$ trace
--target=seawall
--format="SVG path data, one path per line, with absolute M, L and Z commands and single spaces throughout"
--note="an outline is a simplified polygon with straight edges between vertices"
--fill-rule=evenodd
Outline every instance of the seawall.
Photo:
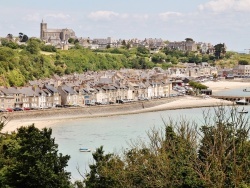
M 177 100 L 184 97 L 172 97 L 174 98 L 169 98 L 155 99 L 147 101 L 139 101 L 130 103 L 120 104 L 104 105 L 92 106 L 64 108 L 59 108 L 47 109 L 37 110 L 21 111 L 4 113 L 5 116 L 8 116 L 9 120 L 35 119 L 39 118 L 40 119 L 51 119 L 56 117 L 65 118 L 72 118 L 95 117 L 107 116 L 125 114 L 135 113 L 135 112 L 140 110 L 145 109 L 163 104 Z

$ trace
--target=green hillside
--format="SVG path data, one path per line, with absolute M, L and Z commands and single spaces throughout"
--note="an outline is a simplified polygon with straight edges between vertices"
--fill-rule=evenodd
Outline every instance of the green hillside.
M 29 39 L 26 45 L 18 45 L 15 43 L 1 38 L 0 55 L 0 85 L 9 86 L 23 86 L 30 80 L 45 78 L 50 77 L 55 74 L 62 75 L 76 73 L 74 72 L 80 73 L 91 70 L 94 71 L 125 68 L 144 69 L 149 69 L 157 66 L 165 69 L 172 66 L 182 66 L 179 62 L 200 63 L 205 61 L 211 63 L 211 65 L 217 65 L 223 67 L 232 67 L 240 62 L 247 65 L 250 61 L 250 55 L 241 55 L 230 52 L 227 53 L 218 59 L 213 55 L 204 54 L 204 55 L 194 52 L 190 52 L 186 53 L 176 50 L 163 49 L 161 52 L 154 54 L 150 54 L 149 50 L 143 47 L 131 48 L 112 48 L 101 50 L 94 50 L 86 49 L 77 44 L 72 48 L 68 50 L 58 50 L 53 46 L 45 45 L 38 39 Z

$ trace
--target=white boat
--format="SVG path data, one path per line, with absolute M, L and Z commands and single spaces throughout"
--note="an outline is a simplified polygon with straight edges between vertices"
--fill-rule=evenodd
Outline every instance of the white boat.
M 250 87 L 246 87 L 248 88 L 243 89 L 244 92 L 250 92 Z
M 243 99 L 236 101 L 236 104 L 241 105 L 248 105 L 248 103 L 244 97 Z
M 79 151 L 82 152 L 91 152 L 91 150 L 87 148 L 80 148 Z

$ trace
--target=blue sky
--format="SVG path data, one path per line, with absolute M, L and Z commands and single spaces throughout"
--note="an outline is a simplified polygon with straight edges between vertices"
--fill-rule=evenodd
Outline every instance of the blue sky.
M 118 39 L 123 39 L 136 38 L 140 39 L 149 38 L 160 38 L 171 41 L 181 41 L 188 37 L 192 38 L 197 42 L 209 42 L 213 44 L 224 43 L 228 46 L 228 50 L 241 51 L 245 49 L 250 49 L 250 39 L 249 35 L 250 27 L 250 0 L 153 0 L 128 0 L 124 1 L 114 0 L 74 0 L 70 1 L 54 0 L 45 0 L 41 1 L 27 0 L 20 1 L 14 0 L 1 0 L 0 23 L 0 36 L 4 37 L 9 33 L 17 36 L 20 31 L 30 36 L 40 37 L 40 23 L 42 19 L 48 24 L 48 28 L 69 28 L 73 29 L 78 37 L 102 38 L 111 37 Z

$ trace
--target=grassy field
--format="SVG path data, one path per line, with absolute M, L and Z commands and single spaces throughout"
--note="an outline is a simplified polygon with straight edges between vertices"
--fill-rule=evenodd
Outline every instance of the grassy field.
M 40 51 L 41 54 L 46 55 L 55 55 L 57 53 L 53 52 L 50 52 Z

